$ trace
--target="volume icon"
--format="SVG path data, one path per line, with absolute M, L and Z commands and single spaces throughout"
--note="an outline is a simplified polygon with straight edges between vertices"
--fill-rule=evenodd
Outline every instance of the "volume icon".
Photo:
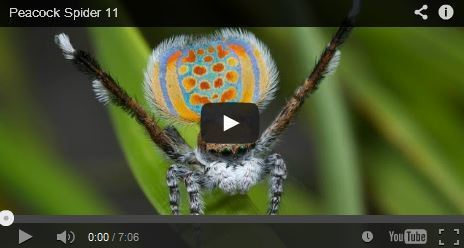
M 69 243 L 72 244 L 75 240 L 75 233 L 72 231 L 66 231 L 66 230 L 61 233 L 58 233 L 57 236 L 56 240 L 59 241 L 60 241 L 65 244 Z

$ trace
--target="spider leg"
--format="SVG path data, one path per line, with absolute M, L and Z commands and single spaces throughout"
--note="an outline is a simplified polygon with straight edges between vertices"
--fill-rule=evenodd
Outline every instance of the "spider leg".
M 200 175 L 196 172 L 182 165 L 172 164 L 168 170 L 166 179 L 169 190 L 169 199 L 171 211 L 173 215 L 179 215 L 180 193 L 178 186 L 178 180 L 183 180 L 185 184 L 187 189 L 187 193 L 189 194 L 190 212 L 192 215 L 196 215 L 203 214 L 203 203 L 200 192 L 201 188 L 200 181 Z
M 164 131 L 169 138 L 176 144 L 175 148 L 178 154 L 178 156 L 176 162 L 177 162 L 181 164 L 194 164 L 197 162 L 196 157 L 194 152 L 191 148 L 185 141 L 178 131 L 174 126 L 170 125 L 164 129 Z
M 174 164 L 169 167 L 166 178 L 167 184 L 169 188 L 169 201 L 172 215 L 179 215 L 180 193 L 177 181 L 179 177 L 182 178 L 182 174 L 181 171 L 186 169 L 185 167 Z
M 288 126 L 302 105 L 306 97 L 313 93 L 318 87 L 323 78 L 331 72 L 334 71 L 339 62 L 340 54 L 338 49 L 345 41 L 352 29 L 354 20 L 349 17 L 343 22 L 321 55 L 312 71 L 301 86 L 297 88 L 292 97 L 287 102 L 280 112 L 268 128 L 263 133 L 257 142 L 255 150 L 259 153 L 267 154 L 271 153 L 271 149 L 277 138 Z
M 198 173 L 193 172 L 186 176 L 185 180 L 185 184 L 187 189 L 187 193 L 189 194 L 190 206 L 190 213 L 193 215 L 200 215 L 204 213 L 203 210 L 203 202 L 200 191 L 201 190 L 200 179 Z
M 270 200 L 268 212 L 269 215 L 273 215 L 277 214 L 280 205 L 281 197 L 283 190 L 283 183 L 287 176 L 286 166 L 284 161 L 279 154 L 275 153 L 267 157 L 265 161 L 266 170 L 270 171 L 270 188 L 269 192 L 270 196 Z
M 155 144 L 165 152 L 169 158 L 177 162 L 184 162 L 180 159 L 183 156 L 176 142 L 180 142 L 181 149 L 187 146 L 180 135 L 174 138 L 165 132 L 134 98 L 130 97 L 124 89 L 105 71 L 101 67 L 95 59 L 88 53 L 84 51 L 74 49 L 67 35 L 63 33 L 55 36 L 55 42 L 61 49 L 65 58 L 71 60 L 79 70 L 89 75 L 93 82 L 93 88 L 97 98 L 101 102 L 105 104 L 110 103 L 119 107 L 137 120 L 146 130 Z

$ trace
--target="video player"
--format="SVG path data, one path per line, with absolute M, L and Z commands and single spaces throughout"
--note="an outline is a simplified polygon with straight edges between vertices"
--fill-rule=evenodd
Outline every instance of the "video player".
M 0 60 L 0 247 L 351 247 L 459 247 L 464 245 L 464 159 L 462 155 L 464 90 L 463 6 L 460 1 L 338 1 L 334 2 L 293 0 L 215 2 L 211 1 L 140 2 L 120 0 L 115 2 L 82 0 L 71 3 L 10 1 L 1 3 Z

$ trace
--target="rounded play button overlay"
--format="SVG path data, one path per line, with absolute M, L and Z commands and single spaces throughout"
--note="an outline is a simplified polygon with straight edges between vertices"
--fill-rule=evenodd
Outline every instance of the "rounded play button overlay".
M 250 103 L 211 103 L 203 105 L 201 113 L 201 137 L 203 141 L 208 143 L 229 144 L 242 144 L 253 143 L 258 139 L 259 131 L 259 111 L 257 105 Z

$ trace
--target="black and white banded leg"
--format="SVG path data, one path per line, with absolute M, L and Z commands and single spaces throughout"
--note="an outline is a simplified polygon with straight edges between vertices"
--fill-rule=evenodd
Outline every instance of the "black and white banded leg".
M 203 203 L 201 197 L 200 191 L 201 187 L 199 181 L 199 176 L 193 171 L 181 165 L 174 164 L 169 167 L 167 174 L 167 182 L 169 189 L 169 198 L 171 211 L 173 215 L 179 215 L 180 195 L 178 184 L 178 180 L 183 180 L 186 186 L 188 194 L 189 194 L 190 212 L 192 215 L 196 215 L 203 214 Z
M 190 213 L 193 215 L 199 215 L 203 214 L 203 202 L 201 196 L 200 189 L 201 191 L 200 178 L 198 174 L 198 173 L 193 172 L 188 174 L 185 178 L 185 183 L 188 195 L 189 195 L 190 207 Z
M 181 175 L 183 170 L 188 170 L 184 167 L 175 164 L 170 166 L 168 170 L 166 179 L 168 187 L 169 187 L 169 201 L 172 215 L 179 215 L 180 193 L 178 186 L 177 180 L 179 179 L 183 179 Z
M 270 190 L 269 192 L 270 196 L 270 200 L 268 212 L 269 215 L 274 215 L 278 212 L 282 194 L 283 190 L 283 183 L 287 176 L 286 166 L 284 161 L 279 154 L 271 154 L 265 161 L 266 166 L 267 166 L 270 173 Z

